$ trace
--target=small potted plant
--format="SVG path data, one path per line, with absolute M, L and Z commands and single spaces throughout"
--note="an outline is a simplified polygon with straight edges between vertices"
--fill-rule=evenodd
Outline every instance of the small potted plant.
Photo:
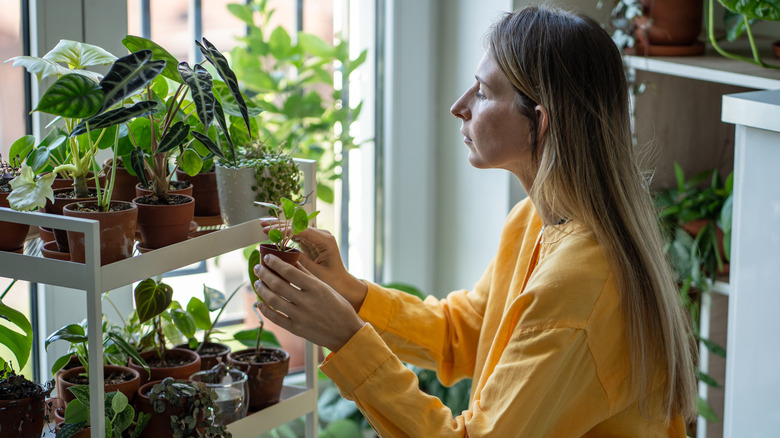
M 148 328 L 142 339 L 151 344 L 152 348 L 139 354 L 148 363 L 148 370 L 131 358 L 128 366 L 137 370 L 141 373 L 141 386 L 150 381 L 161 380 L 168 376 L 177 379 L 186 379 L 195 372 L 200 370 L 200 357 L 194 352 L 188 349 L 166 348 L 166 337 L 164 333 L 163 315 L 172 303 L 173 288 L 166 284 L 149 278 L 140 282 L 134 290 L 134 297 L 137 317 L 142 329 L 145 324 Z
M 217 394 L 203 383 L 183 380 L 177 380 L 169 377 L 160 381 L 147 383 L 139 389 L 135 407 L 138 411 L 151 414 L 151 419 L 138 438 L 157 438 L 163 436 L 170 436 L 176 438 L 201 436 L 210 437 L 228 437 L 232 436 L 220 422 L 220 407 L 216 402 L 218 398 Z
M 0 222 L 0 227 L 3 231 L 0 237 L 0 251 L 23 252 L 25 240 L 29 231 L 30 225 L 10 222 Z M 10 163 L 4 160 L 0 154 L 0 207 L 11 208 L 7 198 L 13 189 L 11 183 L 20 173 L 19 157 L 13 158 Z
M 104 393 L 106 438 L 122 438 L 126 436 L 133 438 L 138 438 L 151 417 L 149 413 L 136 412 L 131 403 L 123 392 L 116 391 Z M 91 437 L 89 387 L 85 385 L 79 385 L 68 388 L 73 395 L 74 399 L 66 408 L 63 423 L 58 425 L 56 431 L 56 438 L 87 438 Z
M 269 253 L 277 256 L 291 264 L 295 264 L 299 257 L 300 251 L 291 245 L 293 237 L 309 227 L 309 222 L 313 220 L 320 212 L 318 211 L 308 214 L 302 206 L 295 203 L 292 200 L 282 197 L 278 205 L 266 203 L 257 203 L 270 209 L 279 220 L 278 226 L 270 231 L 268 235 L 270 243 L 262 243 L 260 246 L 259 257 L 261 262 L 265 267 L 264 260 L 264 256 Z M 250 255 L 250 265 L 253 258 Z
M 759 0 L 746 2 L 717 0 L 725 9 L 723 16 L 726 29 L 726 40 L 731 41 L 738 39 L 743 33 L 747 35 L 750 47 L 751 56 L 747 57 L 730 52 L 721 47 L 715 34 L 714 11 L 715 0 L 709 0 L 708 3 L 706 23 L 708 38 L 714 49 L 721 55 L 727 58 L 750 63 L 761 67 L 779 69 L 780 65 L 766 63 L 761 56 L 752 28 L 755 23 L 761 21 L 780 21 L 780 7 L 776 2 L 769 0 Z M 780 51 L 780 42 L 773 43 L 773 49 L 777 55 Z

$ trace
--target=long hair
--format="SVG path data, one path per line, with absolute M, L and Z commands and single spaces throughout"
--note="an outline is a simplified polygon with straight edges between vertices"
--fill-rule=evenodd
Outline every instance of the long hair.
M 548 124 L 542 138 L 533 138 L 532 157 L 537 174 L 529 192 L 547 224 L 562 218 L 579 221 L 592 230 L 605 251 L 618 281 L 622 313 L 630 352 L 632 390 L 644 415 L 694 418 L 696 410 L 695 348 L 670 265 L 665 255 L 651 195 L 637 163 L 631 140 L 628 91 L 620 53 L 607 33 L 591 18 L 544 6 L 532 6 L 506 15 L 495 24 L 488 35 L 489 50 L 518 92 L 516 101 L 519 110 L 531 120 L 532 134 L 537 131 L 538 121 L 533 108 L 539 104 L 548 111 Z M 661 405 L 650 406 L 651 391 L 662 392 Z

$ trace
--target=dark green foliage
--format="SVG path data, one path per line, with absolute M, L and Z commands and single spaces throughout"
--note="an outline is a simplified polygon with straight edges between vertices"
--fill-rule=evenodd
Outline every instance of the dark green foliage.
M 168 406 L 184 407 L 184 413 L 180 415 L 171 415 L 170 421 L 172 436 L 178 438 L 206 436 L 211 437 L 224 437 L 228 438 L 232 436 L 224 426 L 219 425 L 219 409 L 215 402 L 218 395 L 201 382 L 177 381 L 171 378 L 167 378 L 153 386 L 149 398 L 155 412 L 159 414 L 163 413 Z

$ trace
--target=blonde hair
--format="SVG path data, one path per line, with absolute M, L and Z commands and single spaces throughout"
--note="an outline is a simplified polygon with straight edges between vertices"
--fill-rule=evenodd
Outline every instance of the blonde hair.
M 539 104 L 547 110 L 548 124 L 542 138 L 534 139 L 532 152 L 537 174 L 530 192 L 546 223 L 554 223 L 561 218 L 579 221 L 591 229 L 606 252 L 617 278 L 632 368 L 632 388 L 644 415 L 659 414 L 665 419 L 682 415 L 689 420 L 695 418 L 696 408 L 695 350 L 672 271 L 665 256 L 651 195 L 635 159 L 630 130 L 628 92 L 620 54 L 608 34 L 591 18 L 544 6 L 531 6 L 506 15 L 494 25 L 488 37 L 490 52 L 518 92 L 517 101 L 519 111 L 530 119 L 533 128 L 539 127 L 534 107 Z M 661 390 L 663 404 L 650 406 L 650 392 Z

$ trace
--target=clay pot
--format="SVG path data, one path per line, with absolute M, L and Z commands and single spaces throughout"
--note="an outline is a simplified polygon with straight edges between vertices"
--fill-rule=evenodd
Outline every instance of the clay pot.
M 100 256 L 101 266 L 131 257 L 135 240 L 135 232 L 138 213 L 138 208 L 135 204 L 124 201 L 112 201 L 110 206 L 119 205 L 125 206 L 124 210 L 102 212 L 98 211 L 76 211 L 77 203 L 67 204 L 62 211 L 65 216 L 96 220 L 100 221 Z M 67 231 L 72 262 L 85 263 L 85 237 L 83 233 Z M 97 201 L 79 203 L 85 206 L 97 208 Z
M 2 233 L 0 233 L 0 251 L 17 251 L 19 248 L 23 248 L 30 226 L 26 224 L 11 222 L 0 221 L 0 229 L 2 229 Z M 7 197 L 11 192 L 0 192 L 0 207 L 10 208 Z
M 149 399 L 149 395 L 154 385 L 160 383 L 162 380 L 154 380 L 144 384 L 138 389 L 134 405 L 136 412 L 143 412 L 152 415 L 146 426 L 140 434 L 138 438 L 149 438 L 172 437 L 172 432 L 170 422 L 170 417 L 174 415 L 181 415 L 184 411 L 184 403 L 179 407 L 172 406 L 168 403 L 165 403 L 165 410 L 161 413 L 155 412 Z M 186 379 L 176 379 L 178 380 L 187 380 Z
M 141 379 L 141 386 L 150 381 L 162 380 L 167 377 L 171 377 L 178 380 L 186 380 L 194 373 L 200 370 L 201 359 L 195 352 L 184 349 L 174 348 L 166 350 L 166 359 L 186 359 L 189 361 L 183 365 L 171 367 L 150 367 L 150 373 L 146 372 L 143 367 L 139 365 L 131 358 L 128 363 L 128 367 L 133 369 L 139 372 Z M 149 350 L 139 354 L 147 362 L 153 358 L 158 357 L 158 350 Z
M 642 17 L 638 17 L 636 21 L 637 26 L 635 50 L 637 54 L 656 56 L 689 56 L 704 53 L 704 44 L 697 40 L 702 31 L 703 15 L 703 2 L 699 0 L 641 0 L 644 10 Z
M 49 228 L 41 227 L 39 227 L 39 236 L 44 243 L 53 242 L 54 240 L 54 235 L 53 231 Z
M 267 267 L 264 260 L 266 254 L 271 254 L 280 258 L 284 261 L 294 266 L 298 261 L 301 251 L 290 247 L 288 251 L 280 251 L 275 244 L 259 244 L 260 258 L 262 266 Z M 272 272 L 277 273 L 271 269 L 267 268 Z
M 201 217 L 220 216 L 220 211 L 219 198 L 217 189 L 216 172 L 210 172 L 200 173 L 194 176 L 190 176 L 181 170 L 177 170 L 176 176 L 179 181 L 186 181 L 192 183 L 193 191 L 192 195 L 195 199 L 195 217 Z
M 16 400 L 0 400 L 0 426 L 1 436 L 5 437 L 24 438 L 40 438 L 43 430 L 45 410 L 45 398 L 43 392 L 38 395 Z
M 73 188 L 59 188 L 54 190 L 54 202 L 47 200 L 44 210 L 47 213 L 61 215 L 63 214 L 63 208 L 70 203 L 78 202 L 93 201 L 97 199 L 94 196 L 85 198 L 70 198 L 62 197 L 62 194 L 73 191 Z M 60 252 L 70 252 L 67 234 L 65 230 L 54 229 L 53 232 Z
M 52 241 L 44 244 L 41 248 L 41 253 L 44 258 L 57 259 L 55 260 L 71 261 L 71 256 L 69 252 L 60 252 L 56 241 Z
M 120 164 L 116 169 L 114 177 L 114 184 L 111 199 L 130 202 L 137 196 L 136 194 L 135 187 L 138 182 L 138 178 L 134 175 L 130 174 L 128 170 Z M 104 161 L 103 172 L 107 178 L 111 176 L 111 159 Z
M 200 370 L 208 370 L 220 363 L 227 363 L 227 356 L 231 350 L 229 346 L 221 343 L 208 342 L 204 344 L 204 348 L 218 348 L 222 350 L 216 353 L 197 353 L 201 359 Z M 197 349 L 190 349 L 187 343 L 176 345 L 175 348 L 184 349 L 196 352 Z
M 125 395 L 132 404 L 141 382 L 140 374 L 137 370 L 127 367 L 111 365 L 104 365 L 104 377 L 108 377 L 112 374 L 119 374 L 121 373 L 133 375 L 131 380 L 115 384 L 104 384 L 104 392 L 107 393 L 119 391 Z M 66 404 L 75 399 L 75 396 L 67 389 L 78 384 L 71 381 L 75 377 L 86 372 L 84 366 L 79 366 L 61 373 L 57 381 L 57 388 L 59 397 L 63 399 Z
M 177 194 L 182 195 L 193 196 L 193 190 L 194 188 L 192 183 L 186 182 L 183 187 L 175 188 L 169 188 L 168 193 L 171 194 Z M 136 197 L 141 197 L 150 195 L 154 192 L 152 190 L 142 187 L 140 182 L 135 185 Z M 175 181 L 171 181 L 172 187 L 178 183 Z
M 180 197 L 186 198 L 186 202 L 180 204 L 162 205 L 152 205 L 144 203 L 145 197 L 137 197 L 133 201 L 138 207 L 138 228 L 140 232 L 144 248 L 155 249 L 183 241 L 187 239 L 194 216 L 195 199 L 190 196 L 173 194 L 168 196 L 173 198 Z
M 266 356 L 262 362 L 252 361 L 256 351 L 254 348 L 228 353 L 228 366 L 245 372 L 249 378 L 249 411 L 257 411 L 279 402 L 284 378 L 287 374 L 289 369 L 289 354 L 284 350 L 273 348 L 262 348 L 260 353 Z

